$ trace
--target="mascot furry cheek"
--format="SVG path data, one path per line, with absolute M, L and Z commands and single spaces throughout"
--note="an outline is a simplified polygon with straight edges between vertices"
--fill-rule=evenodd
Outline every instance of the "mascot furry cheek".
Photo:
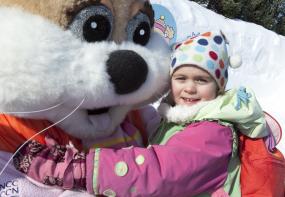
M 71 139 L 75 145 L 88 147 L 98 139 L 107 138 L 117 131 L 131 109 L 154 101 L 164 93 L 167 85 L 169 69 L 169 59 L 163 50 L 145 47 L 153 35 L 152 30 L 154 19 L 153 11 L 149 2 L 142 0 L 60 0 L 55 2 L 51 0 L 0 0 L 0 22 L 1 26 L 0 39 L 1 52 L 0 61 L 0 93 L 0 109 L 2 113 L 0 119 L 0 150 L 12 152 L 33 135 L 55 124 L 57 124 L 35 138 L 43 144 L 45 135 L 49 135 L 62 144 L 68 144 Z

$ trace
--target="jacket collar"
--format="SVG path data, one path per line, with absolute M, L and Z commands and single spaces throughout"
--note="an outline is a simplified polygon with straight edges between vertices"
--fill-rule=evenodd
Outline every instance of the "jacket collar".
M 212 102 L 213 101 L 202 101 L 204 102 L 199 102 L 199 103 L 192 106 L 182 105 L 180 105 L 172 106 L 167 103 L 161 103 L 159 107 L 158 106 L 158 111 L 161 116 L 165 118 L 168 122 L 183 123 L 192 119 L 198 114 L 200 109 Z

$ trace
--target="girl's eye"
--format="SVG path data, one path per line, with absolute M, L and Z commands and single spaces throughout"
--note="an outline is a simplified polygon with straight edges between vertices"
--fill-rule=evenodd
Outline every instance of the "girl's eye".
M 198 82 L 200 84 L 204 84 L 208 82 L 208 80 L 202 78 L 198 78 L 197 80 L 196 78 L 196 82 Z
M 184 77 L 176 77 L 175 80 L 182 81 L 186 80 L 186 78 Z

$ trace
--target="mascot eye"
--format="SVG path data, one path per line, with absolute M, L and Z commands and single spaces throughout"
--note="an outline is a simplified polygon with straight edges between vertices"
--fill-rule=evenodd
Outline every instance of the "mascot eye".
M 129 41 L 133 41 L 133 42 L 144 46 L 145 45 L 148 43 L 150 37 L 151 29 L 150 21 L 147 15 L 144 14 L 140 12 L 139 14 L 138 14 L 129 21 L 126 31 L 127 31 L 127 37 Z
M 113 23 L 113 16 L 110 10 L 106 7 L 102 5 L 98 6 L 91 6 L 84 9 L 79 12 L 75 17 L 69 27 L 72 32 L 81 39 L 86 41 L 89 42 L 93 42 L 106 40 L 110 39 Z

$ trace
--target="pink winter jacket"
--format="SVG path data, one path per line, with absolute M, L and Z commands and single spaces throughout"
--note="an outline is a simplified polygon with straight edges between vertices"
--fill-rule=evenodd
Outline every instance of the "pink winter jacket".
M 102 194 L 108 196 L 120 196 L 124 197 L 133 196 L 192 196 L 205 193 L 210 193 L 222 187 L 227 177 L 228 164 L 232 153 L 233 136 L 231 128 L 221 125 L 217 122 L 213 121 L 203 121 L 190 124 L 183 130 L 174 135 L 163 145 L 152 145 L 146 148 L 136 147 L 132 146 L 127 148 L 116 149 L 102 148 L 91 149 L 87 155 L 78 152 L 75 148 L 58 146 L 48 147 L 34 143 L 29 144 L 15 159 L 17 168 L 37 181 L 50 185 L 55 185 L 67 189 L 84 189 L 93 194 Z M 24 159 L 28 154 L 31 159 L 28 162 Z

